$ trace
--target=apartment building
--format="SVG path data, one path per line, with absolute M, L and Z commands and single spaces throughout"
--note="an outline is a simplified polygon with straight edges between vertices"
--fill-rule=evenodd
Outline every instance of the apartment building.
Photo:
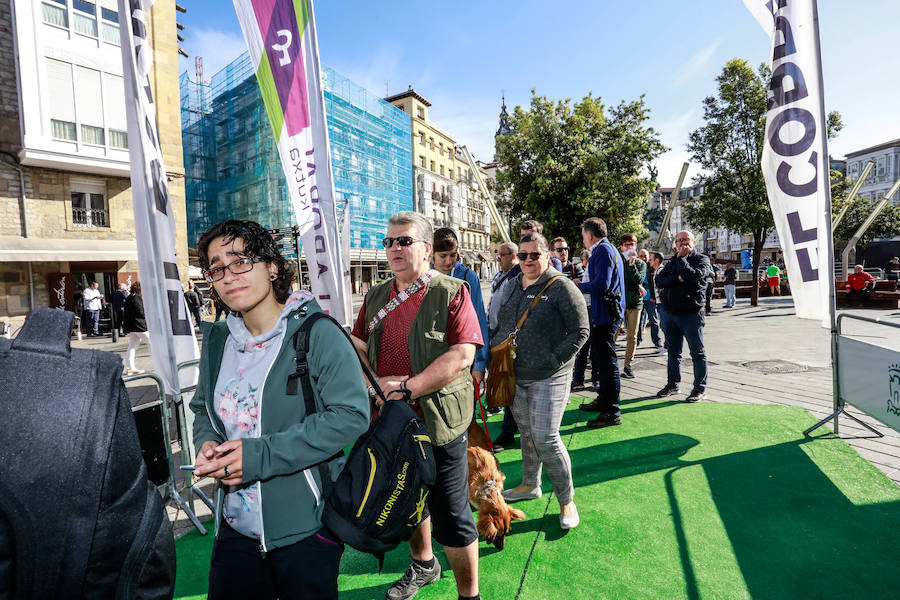
M 6 60 L 0 61 L 0 320 L 19 320 L 36 305 L 77 310 L 81 290 L 95 280 L 108 298 L 118 283 L 137 281 L 138 271 L 130 181 L 130 171 L 118 10 L 116 0 L 14 0 L 0 3 L 0 51 Z M 177 48 L 174 0 L 157 0 L 148 18 L 149 37 L 154 53 L 155 68 L 151 78 L 151 89 L 157 102 L 160 135 L 178 229 L 177 257 L 181 274 L 188 274 L 177 76 Z

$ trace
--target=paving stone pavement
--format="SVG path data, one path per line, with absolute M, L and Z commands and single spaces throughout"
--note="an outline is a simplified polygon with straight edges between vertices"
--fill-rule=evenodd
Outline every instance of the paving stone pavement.
M 796 318 L 791 298 L 761 298 L 759 307 L 750 307 L 748 299 L 740 299 L 733 309 L 723 309 L 723 300 L 713 300 L 713 314 L 706 319 L 705 340 L 709 362 L 708 401 L 799 406 L 807 410 L 818 420 L 832 413 L 832 378 L 829 331 L 818 322 Z M 900 434 L 851 407 L 849 410 L 884 433 L 884 438 L 877 438 L 849 419 L 841 418 L 839 436 L 900 486 Z M 638 348 L 633 366 L 636 378 L 622 380 L 622 399 L 646 398 L 651 396 L 666 383 L 666 356 L 654 354 L 647 329 L 643 345 Z M 856 336 L 900 351 L 900 335 L 893 329 L 848 320 L 844 330 Z M 107 337 L 73 341 L 73 347 L 85 347 L 114 352 L 124 357 L 128 338 L 114 343 Z M 134 406 L 159 398 L 155 387 L 145 380 L 128 384 Z M 900 323 L 900 312 L 893 310 L 858 309 L 839 311 Z M 177 537 L 191 530 L 193 526 L 182 511 L 169 501 L 169 509 Z M 136 361 L 138 368 L 150 371 L 153 367 L 149 347 L 143 346 L 137 350 Z M 692 371 L 686 345 L 682 373 L 683 385 L 689 389 Z M 171 433 L 176 470 L 180 462 L 180 447 L 173 423 Z M 211 512 L 198 500 L 195 504 L 200 520 L 208 520 Z M 202 487 L 209 496 L 212 492 L 212 482 L 207 479 Z M 624 353 L 624 340 L 620 338 L 620 361 Z M 354 308 L 358 309 L 362 297 L 354 297 Z M 587 391 L 574 394 L 580 397 L 591 397 Z M 489 296 L 489 286 L 485 285 L 485 302 Z

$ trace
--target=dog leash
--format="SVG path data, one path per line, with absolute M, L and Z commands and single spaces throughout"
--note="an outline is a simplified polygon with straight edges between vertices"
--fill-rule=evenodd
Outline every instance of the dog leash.
M 481 384 L 477 380 L 473 380 L 475 397 L 477 401 L 480 411 L 489 451 L 494 452 L 493 445 L 488 429 L 484 407 L 482 401 Z

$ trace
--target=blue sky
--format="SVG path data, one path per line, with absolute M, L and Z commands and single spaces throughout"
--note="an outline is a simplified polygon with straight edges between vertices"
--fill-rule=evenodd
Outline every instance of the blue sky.
M 690 132 L 703 124 L 701 99 L 715 92 L 714 79 L 729 58 L 743 57 L 755 66 L 768 59 L 769 39 L 740 0 L 600 0 L 551 3 L 519 0 L 395 3 L 349 0 L 319 0 L 315 8 L 321 60 L 377 94 L 396 93 L 411 85 L 432 103 L 430 119 L 468 147 L 479 160 L 491 160 L 502 90 L 509 108 L 529 103 L 531 88 L 548 97 L 579 99 L 591 91 L 609 106 L 645 94 L 653 126 L 671 150 L 658 160 L 659 180 L 663 186 L 674 186 L 682 163 L 689 158 L 684 148 Z M 818 0 L 827 110 L 840 110 L 846 127 L 829 147 L 832 157 L 900 137 L 900 73 L 895 29 L 900 20 L 900 0 Z M 231 0 L 178 0 L 189 11 L 178 18 L 186 26 L 184 47 L 191 57 L 180 64 L 193 75 L 194 55 L 203 56 L 206 79 L 246 49 Z M 689 176 L 699 171 L 692 165 Z

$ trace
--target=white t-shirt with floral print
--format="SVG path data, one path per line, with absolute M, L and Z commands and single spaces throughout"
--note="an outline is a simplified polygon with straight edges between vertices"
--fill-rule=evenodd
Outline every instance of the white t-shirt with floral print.
M 300 289 L 290 296 L 278 321 L 272 330 L 255 337 L 250 334 L 240 316 L 228 315 L 227 322 L 230 334 L 226 342 L 214 396 L 214 406 L 217 414 L 224 424 L 228 440 L 244 438 L 259 437 L 259 419 L 261 413 L 265 379 L 282 346 L 287 316 L 313 297 L 309 292 Z M 224 502 L 223 515 L 229 525 L 243 535 L 257 539 L 261 538 L 262 526 L 259 498 L 260 483 L 256 482 L 251 485 L 229 486 Z

